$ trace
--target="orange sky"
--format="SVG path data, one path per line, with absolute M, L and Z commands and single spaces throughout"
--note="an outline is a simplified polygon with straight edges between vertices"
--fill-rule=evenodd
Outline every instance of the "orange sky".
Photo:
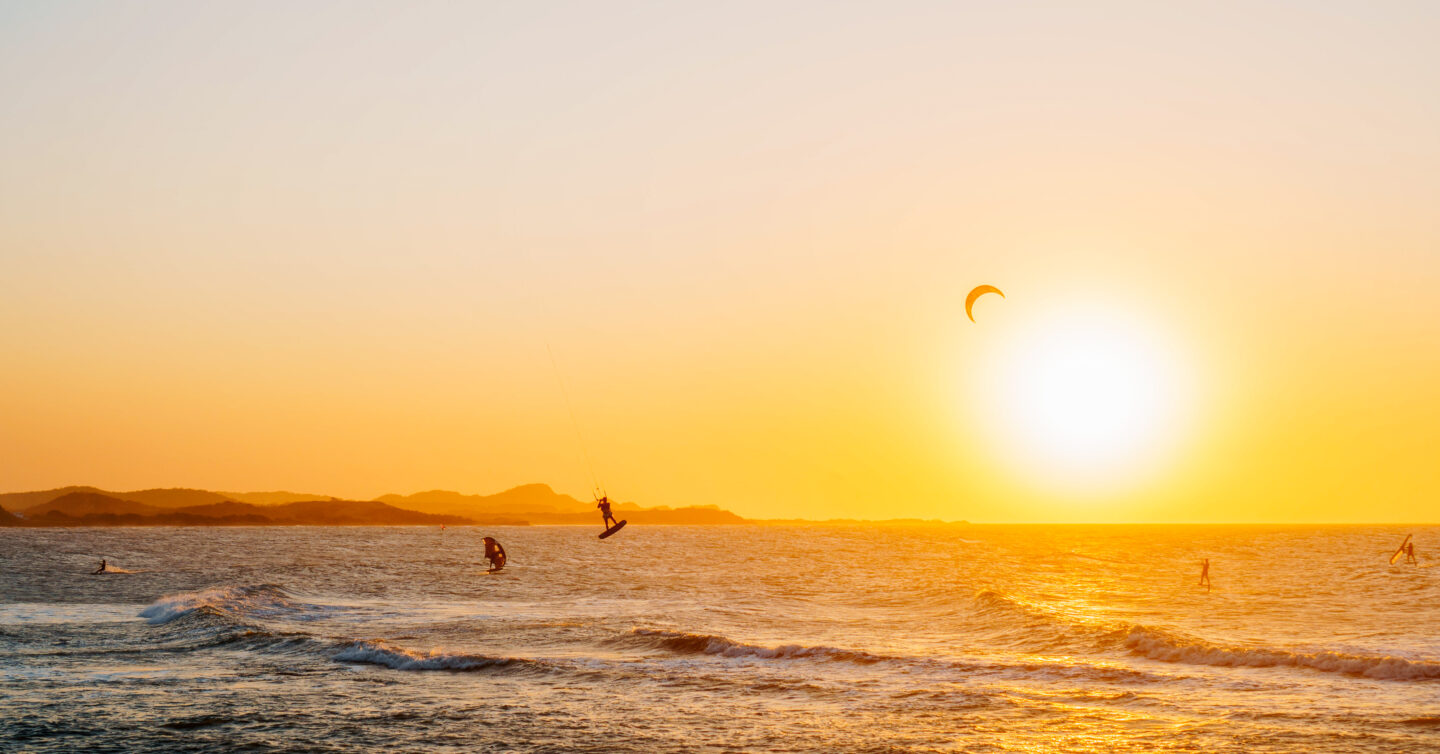
M 545 346 L 554 348 L 597 470 L 614 496 L 647 504 L 718 504 L 749 516 L 966 518 L 975 521 L 1434 521 L 1440 470 L 1440 58 L 1433 41 L 1440 10 L 1426 3 L 1057 4 L 537 4 L 0 4 L 0 488 L 17 491 L 80 483 L 112 488 L 290 489 L 359 497 L 436 488 L 482 493 L 537 480 L 582 497 L 590 484 Z M 1143 461 L 1126 457 L 1098 486 L 1067 485 L 990 411 L 1018 398 L 990 369 L 1022 333 L 1054 328 L 1089 305 L 1154 337 L 1181 396 Z M 981 282 L 1004 289 L 965 319 L 964 293 Z

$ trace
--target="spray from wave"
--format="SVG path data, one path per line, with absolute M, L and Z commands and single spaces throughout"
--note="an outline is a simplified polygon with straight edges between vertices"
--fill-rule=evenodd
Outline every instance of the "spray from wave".
M 141 611 L 139 615 L 153 625 L 163 624 L 192 614 L 208 614 L 236 618 L 255 617 L 262 618 L 322 613 L 332 608 L 295 601 L 283 587 L 269 584 L 209 588 L 198 591 L 165 596 Z

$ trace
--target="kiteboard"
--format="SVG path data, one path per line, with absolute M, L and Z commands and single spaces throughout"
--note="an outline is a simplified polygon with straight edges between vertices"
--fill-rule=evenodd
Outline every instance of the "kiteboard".
M 601 539 L 605 539 L 617 532 L 627 524 L 627 520 L 620 520 L 620 521 L 597 536 Z
M 1389 560 L 1389 565 L 1394 565 L 1405 552 L 1405 548 L 1413 535 L 1408 535 Z

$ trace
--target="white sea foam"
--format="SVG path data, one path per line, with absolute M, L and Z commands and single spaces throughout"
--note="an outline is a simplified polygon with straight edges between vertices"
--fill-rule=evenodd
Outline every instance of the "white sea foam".
M 208 612 L 235 616 L 244 615 L 254 615 L 264 617 L 290 612 L 320 609 L 316 606 L 295 602 L 281 587 L 266 584 L 209 588 L 200 591 L 180 593 L 163 597 L 141 611 L 139 615 L 152 624 L 162 624 L 196 612 Z

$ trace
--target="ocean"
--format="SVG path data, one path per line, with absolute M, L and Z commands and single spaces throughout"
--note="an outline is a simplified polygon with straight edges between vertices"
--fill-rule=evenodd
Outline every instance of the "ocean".
M 1440 749 L 1440 527 L 1145 526 L 631 527 L 603 542 L 596 527 L 341 527 L 0 529 L 0 752 L 341 751 L 651 752 L 1128 751 L 1370 752 Z M 481 536 L 503 543 L 511 563 L 499 574 L 483 573 Z M 1413 531 L 1421 565 L 1386 565 L 1390 553 Z M 1197 585 L 1202 558 L 1210 558 L 1213 590 Z M 102 557 L 121 572 L 90 576 Z

